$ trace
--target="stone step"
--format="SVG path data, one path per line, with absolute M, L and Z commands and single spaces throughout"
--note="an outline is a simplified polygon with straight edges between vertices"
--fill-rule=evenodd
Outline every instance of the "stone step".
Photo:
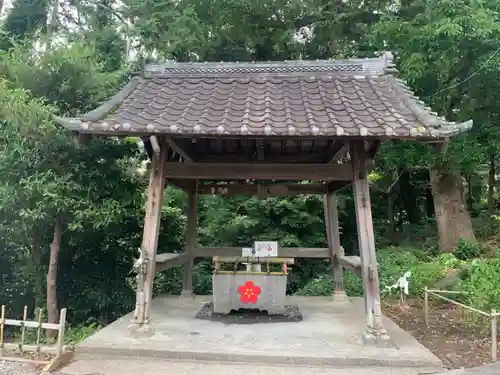
M 384 367 L 342 367 L 281 365 L 277 366 L 260 364 L 236 363 L 205 361 L 178 361 L 165 359 L 118 357 L 79 355 L 74 362 L 52 375 L 163 375 L 167 373 L 171 375 L 277 375 L 376 375 L 429 375 L 443 370 L 438 368 L 410 368 L 398 367 L 394 368 Z

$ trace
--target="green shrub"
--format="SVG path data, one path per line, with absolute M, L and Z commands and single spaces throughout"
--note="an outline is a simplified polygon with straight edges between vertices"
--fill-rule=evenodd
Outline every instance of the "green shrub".
M 449 269 L 441 264 L 437 262 L 432 262 L 430 263 L 424 263 L 413 266 L 411 270 L 412 272 L 409 288 L 410 295 L 417 296 L 421 296 L 424 288 L 433 286 L 446 275 Z
M 456 268 L 460 268 L 466 265 L 468 263 L 464 261 L 459 259 L 454 255 L 449 253 L 441 253 L 433 260 L 448 269 Z
M 81 326 L 71 327 L 66 330 L 64 337 L 65 344 L 74 345 L 90 336 L 101 328 L 100 324 L 95 323 Z
M 377 253 L 377 258 L 379 275 L 380 289 L 385 291 L 387 287 L 393 285 L 404 273 L 412 269 L 414 265 L 421 263 L 413 248 L 392 247 L 380 249 Z
M 466 260 L 480 257 L 484 252 L 484 248 L 479 243 L 471 242 L 466 241 L 462 239 L 460 239 L 459 243 L 453 253 L 458 259 L 462 260 Z
M 423 260 L 429 261 L 429 257 L 421 250 L 417 248 L 407 247 L 388 247 L 382 249 L 377 252 L 377 258 L 379 269 L 379 276 L 381 293 L 384 297 L 389 295 L 386 291 L 386 287 L 394 284 L 406 271 L 411 271 L 412 275 L 410 279 L 410 295 L 415 296 L 420 296 L 424 287 L 433 285 L 446 275 L 449 269 L 462 263 L 451 254 L 444 254 L 436 260 L 432 262 L 423 262 Z M 293 295 L 314 296 L 327 296 L 331 295 L 332 287 L 332 279 L 330 275 L 322 275 L 314 278 L 296 291 Z M 345 270 L 344 273 L 344 284 L 347 295 L 354 297 L 364 296 L 362 278 L 350 271 Z
M 303 287 L 298 289 L 293 295 L 302 296 L 332 296 L 332 289 L 333 281 L 331 275 L 320 275 L 306 283 Z M 363 283 L 361 277 L 348 270 L 344 270 L 344 286 L 346 294 L 351 297 L 358 297 L 363 296 Z
M 180 295 L 182 289 L 183 275 L 183 267 L 175 267 L 159 273 L 156 275 L 154 283 L 154 296 L 176 295 Z
M 404 275 L 407 271 L 411 271 L 411 276 L 409 280 L 409 296 L 421 296 L 423 290 L 425 286 L 431 287 L 444 277 L 445 277 L 450 269 L 458 267 L 463 263 L 451 254 L 440 254 L 437 258 L 431 259 L 427 253 L 419 248 L 409 247 L 388 247 L 378 251 L 377 257 L 379 268 L 379 275 L 381 294 L 384 296 L 390 295 L 387 291 L 387 287 L 396 283 L 398 279 Z M 393 291 L 393 295 L 397 292 Z
M 484 260 L 473 262 L 468 273 L 462 282 L 462 290 L 467 293 L 463 298 L 466 304 L 484 311 L 488 312 L 494 309 L 500 312 L 500 259 L 494 259 L 490 260 Z
M 212 294 L 212 274 L 201 273 L 196 275 L 195 276 L 193 287 L 193 292 L 197 295 L 208 295 Z
M 332 295 L 332 277 L 325 275 L 321 275 L 311 280 L 305 285 L 297 290 L 293 295 L 302 296 L 328 296 Z
M 344 285 L 345 291 L 348 296 L 354 297 L 358 297 L 363 296 L 364 292 L 362 278 L 350 271 L 346 270 L 344 273 Z

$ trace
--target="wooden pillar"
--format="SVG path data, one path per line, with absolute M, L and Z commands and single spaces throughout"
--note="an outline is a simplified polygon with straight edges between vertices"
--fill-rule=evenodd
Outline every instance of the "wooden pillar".
M 333 292 L 334 299 L 339 300 L 345 300 L 346 297 L 344 287 L 344 282 L 343 269 L 339 259 L 343 254 L 343 249 L 340 244 L 340 233 L 338 217 L 338 207 L 336 194 L 332 192 L 328 192 L 324 197 L 324 209 L 326 230 L 328 246 L 330 253 L 331 265 L 334 279 Z
M 183 285 L 182 296 L 191 296 L 193 293 L 193 278 L 194 256 L 196 247 L 197 235 L 197 217 L 198 195 L 198 181 L 194 181 L 193 186 L 187 190 L 188 198 L 187 226 L 186 235 L 186 245 L 185 250 L 189 255 L 188 261 L 186 262 L 184 266 Z
M 149 184 L 147 194 L 143 237 L 140 251 L 140 255 L 135 264 L 137 276 L 136 307 L 134 313 L 132 323 L 129 327 L 132 334 L 139 336 L 151 336 L 154 332 L 151 323 L 151 308 L 156 257 L 159 233 L 165 183 L 165 170 L 164 166 L 167 160 L 168 154 L 168 148 L 167 143 L 162 140 L 160 147 L 152 156 Z
M 363 337 L 368 341 L 380 339 L 387 341 L 388 338 L 387 333 L 382 324 L 379 281 L 375 249 L 375 243 L 368 178 L 367 161 L 363 140 L 358 140 L 350 142 L 350 152 L 354 177 L 353 185 L 354 189 L 355 209 L 357 222 L 358 236 L 358 242 L 361 261 L 361 271 L 364 287 L 364 299 L 365 305 L 366 327 Z

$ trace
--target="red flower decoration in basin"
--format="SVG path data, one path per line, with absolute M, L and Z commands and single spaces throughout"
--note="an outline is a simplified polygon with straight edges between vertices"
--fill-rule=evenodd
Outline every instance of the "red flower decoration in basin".
M 261 292 L 261 288 L 253 283 L 252 281 L 248 281 L 243 285 L 238 287 L 238 292 L 240 295 L 240 299 L 241 303 L 246 304 L 256 304 L 258 300 L 258 296 L 259 296 Z

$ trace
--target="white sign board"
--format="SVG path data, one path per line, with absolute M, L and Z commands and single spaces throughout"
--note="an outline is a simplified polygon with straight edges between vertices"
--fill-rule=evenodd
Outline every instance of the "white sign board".
M 255 256 L 258 257 L 277 257 L 278 255 L 278 242 L 274 241 L 255 241 L 254 246 L 255 252 Z
M 242 257 L 253 257 L 255 256 L 253 248 L 242 248 Z

